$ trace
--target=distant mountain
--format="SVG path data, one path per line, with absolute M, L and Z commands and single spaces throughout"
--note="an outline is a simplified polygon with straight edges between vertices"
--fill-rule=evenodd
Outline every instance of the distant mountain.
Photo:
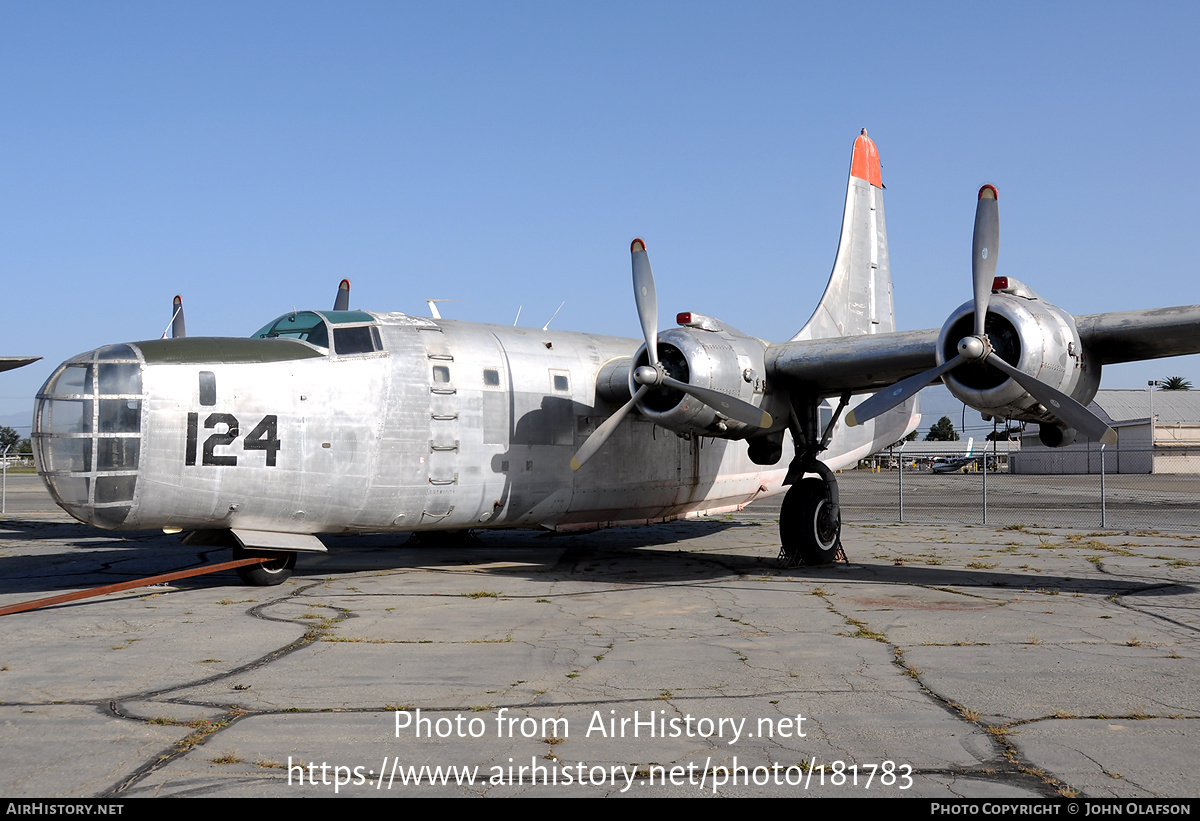
M 23 438 L 30 436 L 32 417 L 32 406 L 27 412 L 21 413 L 11 413 L 0 416 L 0 426 L 5 426 L 13 428 Z

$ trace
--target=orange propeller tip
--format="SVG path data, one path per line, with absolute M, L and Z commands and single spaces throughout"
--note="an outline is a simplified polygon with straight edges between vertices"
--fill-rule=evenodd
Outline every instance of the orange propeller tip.
M 645 251 L 646 247 L 644 241 L 640 238 L 635 238 L 630 247 L 631 253 L 635 253 Z
M 998 193 L 996 187 L 990 184 L 985 184 L 980 189 L 978 195 L 979 199 L 989 198 L 998 200 Z

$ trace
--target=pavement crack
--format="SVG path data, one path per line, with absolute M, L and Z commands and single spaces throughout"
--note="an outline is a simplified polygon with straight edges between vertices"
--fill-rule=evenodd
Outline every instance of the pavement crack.
M 348 610 L 330 605 L 318 605 L 333 609 L 340 614 L 338 618 L 322 620 L 318 625 L 299 618 L 283 618 L 264 614 L 265 609 L 297 598 L 321 583 L 313 583 L 249 609 L 245 613 L 257 619 L 301 625 L 307 629 L 301 637 L 258 658 L 229 670 L 186 682 L 135 694 L 128 694 L 107 702 L 108 712 L 115 717 L 145 723 L 162 723 L 183 726 L 194 726 L 194 731 L 137 768 L 130 774 L 100 793 L 100 797 L 120 795 L 155 771 L 179 758 L 247 715 L 259 715 L 262 711 L 248 711 L 238 706 L 208 705 L 226 711 L 215 720 L 204 719 L 193 722 L 140 718 L 122 709 L 119 703 L 129 701 L 151 701 L 175 692 L 197 688 L 265 667 L 326 637 L 333 625 L 354 615 Z M 183 700 L 163 699 L 168 702 L 187 703 Z
M 228 710 L 220 717 L 213 721 L 203 720 L 196 722 L 160 722 L 176 724 L 195 728 L 192 733 L 165 749 L 152 759 L 137 768 L 127 776 L 99 794 L 98 797 L 117 797 L 154 772 L 188 753 L 197 746 L 204 744 L 212 737 L 250 713 L 239 708 L 235 707 Z M 139 720 L 122 712 L 114 701 L 109 707 L 110 711 L 114 716 Z
M 938 692 L 922 679 L 924 672 L 905 660 L 905 649 L 889 639 L 885 633 L 871 630 L 867 623 L 841 612 L 832 602 L 832 593 L 819 589 L 812 592 L 824 598 L 826 607 L 844 621 L 846 625 L 855 628 L 852 637 L 869 639 L 886 645 L 892 653 L 892 664 L 914 681 L 924 695 L 955 717 L 986 733 L 996 749 L 998 762 L 1003 761 L 1007 766 L 986 769 L 1002 777 L 1033 776 L 1039 792 L 1048 797 L 1077 797 L 1076 791 L 1038 768 L 1024 763 L 1015 744 L 1007 737 L 1012 724 L 992 725 L 984 722 L 976 712 Z

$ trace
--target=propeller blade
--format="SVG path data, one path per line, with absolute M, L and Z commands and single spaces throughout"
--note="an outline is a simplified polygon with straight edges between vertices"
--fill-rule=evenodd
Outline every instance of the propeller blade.
M 661 379 L 661 385 L 685 392 L 734 420 L 750 425 L 763 428 L 771 427 L 773 421 L 770 414 L 751 404 L 739 399 L 712 389 L 692 385 L 665 375 Z
M 975 317 L 975 336 L 983 336 L 987 309 L 997 266 L 999 236 L 998 193 L 993 185 L 985 185 L 979 190 L 973 237 L 972 267 Z
M 1092 439 L 1107 445 L 1115 444 L 1117 440 L 1117 433 L 1098 417 L 1077 401 L 1056 389 L 1017 369 L 993 352 L 984 361 L 1009 376 L 1061 421 Z
M 657 353 L 657 296 L 652 270 L 644 242 L 639 238 L 631 242 L 632 278 L 636 305 L 645 340 L 649 365 L 638 368 L 633 375 L 639 386 L 630 399 L 595 430 L 583 444 L 572 459 L 571 468 L 576 471 L 600 450 L 618 426 L 652 387 L 667 386 L 685 392 L 730 417 L 745 424 L 766 428 L 771 426 L 772 418 L 769 414 L 744 401 L 717 391 L 684 383 L 662 373 Z M 646 372 L 639 380 L 638 370 Z
M 571 460 L 571 471 L 577 471 L 593 456 L 601 449 L 607 440 L 627 415 L 650 388 L 643 384 L 633 395 L 630 400 L 598 427 L 583 444 Z
M 961 354 L 956 356 L 937 367 L 907 378 L 884 390 L 878 392 L 851 411 L 846 418 L 846 425 L 853 427 L 866 422 L 897 406 L 915 395 L 921 390 L 966 360 Z
M 176 295 L 173 300 L 173 313 L 170 328 L 171 338 L 182 338 L 186 337 L 185 320 L 181 296 Z M 162 338 L 166 338 L 165 331 Z
M 650 366 L 658 364 L 657 347 L 657 301 L 655 285 L 652 270 L 644 242 L 639 237 L 631 243 L 633 285 L 636 305 L 644 335 Z
M 333 308 L 334 311 L 349 311 L 349 301 L 350 283 L 348 279 L 343 279 L 339 285 Z

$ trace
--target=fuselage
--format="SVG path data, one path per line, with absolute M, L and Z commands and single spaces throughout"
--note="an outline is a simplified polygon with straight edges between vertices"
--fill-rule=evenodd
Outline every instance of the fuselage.
M 33 433 L 40 472 L 57 501 L 77 519 L 105 528 L 255 529 L 289 533 L 404 531 L 489 527 L 587 528 L 619 523 L 650 522 L 739 507 L 782 490 L 786 464 L 753 465 L 744 442 L 700 436 L 681 437 L 632 414 L 590 463 L 575 473 L 570 468 L 572 454 L 612 409 L 595 394 L 599 373 L 632 358 L 639 340 L 353 311 L 287 314 L 254 338 L 192 338 L 131 343 L 104 347 L 67 361 L 49 378 L 36 403 Z

